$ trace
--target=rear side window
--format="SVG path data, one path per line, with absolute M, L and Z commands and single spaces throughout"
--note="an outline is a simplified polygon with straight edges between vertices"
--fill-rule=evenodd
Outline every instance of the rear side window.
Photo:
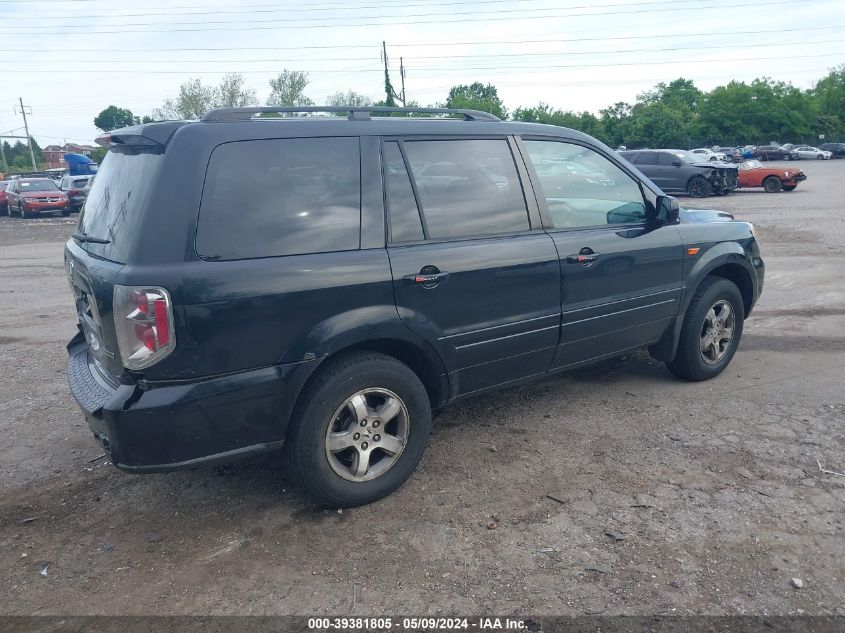
M 350 250 L 360 248 L 360 163 L 358 137 L 336 137 L 240 141 L 220 145 L 212 152 L 205 180 L 196 239 L 197 253 L 205 259 L 226 260 Z
M 494 139 L 468 140 L 404 141 L 404 148 L 415 180 L 429 239 L 436 239 L 505 234 L 530 230 L 525 200 L 513 157 L 507 141 Z
M 635 165 L 658 165 L 658 158 L 659 154 L 655 152 L 643 152 L 637 155 L 636 154 Z
M 422 240 L 424 236 L 418 208 L 407 169 L 397 142 L 387 142 L 384 146 L 383 156 L 389 215 L 390 242 L 402 242 Z

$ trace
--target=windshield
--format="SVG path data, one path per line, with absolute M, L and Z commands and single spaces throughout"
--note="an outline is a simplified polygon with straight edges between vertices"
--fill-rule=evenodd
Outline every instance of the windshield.
M 748 160 L 741 163 L 740 168 L 742 170 L 746 170 L 758 168 L 762 168 L 763 166 L 761 162 L 757 160 Z
M 156 152 L 131 150 L 110 150 L 106 156 L 90 189 L 80 215 L 77 230 L 84 235 L 109 240 L 109 244 L 98 244 L 91 242 L 79 243 L 83 248 L 101 257 L 124 263 L 129 246 L 139 223 L 143 221 L 143 208 L 152 193 L 152 189 L 164 156 Z
M 49 180 L 20 180 L 20 189 L 22 193 L 31 192 L 56 191 L 58 188 L 55 183 Z

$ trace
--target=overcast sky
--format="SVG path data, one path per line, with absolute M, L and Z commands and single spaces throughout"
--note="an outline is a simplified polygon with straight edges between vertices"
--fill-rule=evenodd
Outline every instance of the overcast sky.
M 399 90 L 399 57 L 405 58 L 407 96 L 425 105 L 443 102 L 451 85 L 476 81 L 495 83 L 508 110 L 544 102 L 561 109 L 596 111 L 618 100 L 630 101 L 656 83 L 684 76 L 705 90 L 734 79 L 747 80 L 764 75 L 808 88 L 831 67 L 845 63 L 845 5 L 843 0 L 763 0 L 752 2 L 729 0 L 614 0 L 555 2 L 544 0 L 361 0 L 357 3 L 341 0 L 274 2 L 258 0 L 0 0 L 0 133 L 22 134 L 22 119 L 13 111 L 19 96 L 31 107 L 30 130 L 42 146 L 67 141 L 91 142 L 97 134 L 92 118 L 110 103 L 144 115 L 176 93 L 181 82 L 193 76 L 214 84 L 227 72 L 241 72 L 263 103 L 269 91 L 268 80 L 284 68 L 309 72 L 308 94 L 318 104 L 335 91 L 352 89 L 375 100 L 384 98 L 380 42 L 387 41 L 392 81 Z

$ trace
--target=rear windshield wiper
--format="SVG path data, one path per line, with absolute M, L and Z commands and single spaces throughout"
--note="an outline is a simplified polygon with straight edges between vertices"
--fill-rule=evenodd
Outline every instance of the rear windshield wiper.
M 87 242 L 101 244 L 109 244 L 110 240 L 93 236 L 89 236 L 82 233 L 78 233 L 74 232 L 76 233 L 72 233 L 72 237 L 77 240 L 81 242 Z

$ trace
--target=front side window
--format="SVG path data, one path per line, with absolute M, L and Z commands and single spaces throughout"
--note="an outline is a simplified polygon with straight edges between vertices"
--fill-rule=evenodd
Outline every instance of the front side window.
M 643 222 L 647 214 L 639 183 L 609 160 L 593 150 L 583 146 L 565 142 L 528 140 L 525 145 L 538 177 L 554 228 L 578 228 Z
M 205 259 L 226 260 L 350 250 L 360 248 L 360 153 L 358 137 L 336 137 L 240 141 L 220 145 L 213 151 L 209 163 L 202 197 L 196 240 L 197 253 Z
M 515 233 L 530 230 L 527 207 L 516 167 L 507 141 L 495 139 L 462 140 L 405 141 L 404 146 L 419 196 L 429 239 L 442 239 Z

